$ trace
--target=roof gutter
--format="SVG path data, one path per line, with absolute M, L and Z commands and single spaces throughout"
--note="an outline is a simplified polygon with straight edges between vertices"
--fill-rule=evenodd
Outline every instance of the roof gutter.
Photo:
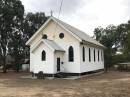
M 103 45 L 102 46 L 100 45 L 95 44 L 84 40 L 81 40 L 83 41 L 79 43 L 89 45 L 96 47 L 105 49 L 108 48 Z

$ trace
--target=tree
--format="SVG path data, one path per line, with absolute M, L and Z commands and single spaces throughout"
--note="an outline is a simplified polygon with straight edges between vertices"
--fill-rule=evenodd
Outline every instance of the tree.
M 0 51 L 3 61 L 3 72 L 6 73 L 6 55 L 9 54 L 9 50 L 11 41 L 12 41 L 13 33 L 19 32 L 19 30 L 23 20 L 24 11 L 24 7 L 21 2 L 22 1 L 16 0 L 1 0 L 0 3 Z
M 105 49 L 105 64 L 107 64 L 107 66 L 112 64 L 112 62 L 119 62 L 123 61 L 121 62 L 128 60 L 126 61 L 130 61 L 130 19 L 127 23 L 123 23 L 117 26 L 115 26 L 111 25 L 106 27 L 105 29 L 101 27 L 95 28 L 94 33 L 94 38 L 104 45 L 105 47 L 106 45 L 107 49 Z M 115 55 L 117 50 L 119 49 L 122 48 L 123 54 L 124 55 L 118 55 L 120 56 Z M 119 59 L 122 57 L 122 60 Z
M 102 39 L 102 34 L 104 30 L 101 26 L 98 27 L 94 29 L 94 34 L 93 38 L 94 38 L 98 41 L 100 42 Z
M 26 48 L 23 38 L 23 33 L 19 31 L 15 31 L 17 32 L 12 33 L 12 37 L 9 45 L 10 48 L 8 48 L 9 54 L 10 55 L 15 59 L 14 63 L 13 63 L 15 67 L 14 69 L 18 72 L 19 71 L 19 67 L 18 67 L 21 63 L 21 59 L 25 57 L 26 55 L 26 54 L 25 50 L 26 52 L 25 48 Z
M 29 13 L 26 15 L 25 16 L 23 23 L 23 29 L 24 35 L 25 35 L 27 40 L 42 26 L 44 24 L 48 17 L 45 16 L 45 13 L 41 12 L 36 12 L 38 13 Z
M 21 46 L 25 48 L 23 48 L 24 50 L 24 56 L 25 54 L 27 58 L 27 55 L 29 58 L 29 47 L 25 46 L 25 44 L 30 37 L 45 23 L 48 18 L 48 17 L 44 15 L 46 14 L 42 12 L 39 12 L 35 13 L 31 13 L 25 14 L 22 27 L 23 36 L 23 40 L 22 43 L 23 41 L 23 46 Z
M 118 34 L 119 32 L 119 37 L 118 38 L 120 42 L 121 47 L 123 51 L 124 56 L 126 56 L 128 62 L 129 60 L 130 62 L 130 46 L 129 48 L 130 44 L 130 19 L 127 23 L 123 23 L 118 26 L 117 29 Z
M 30 13 L 29 13 L 26 15 L 24 15 L 24 18 L 21 25 L 19 30 L 18 31 L 16 30 L 13 34 L 12 32 L 12 37 L 9 50 L 10 54 L 15 58 L 16 62 L 15 61 L 16 65 L 19 64 L 20 64 L 20 60 L 24 58 L 29 58 L 29 49 L 25 44 L 30 37 L 40 28 L 40 26 L 44 24 L 44 23 L 47 19 L 47 18 L 44 13 L 40 12 L 41 13 L 34 13 L 36 14 Z M 18 72 L 18 69 L 17 70 Z
M 94 38 L 105 46 L 107 47 L 104 52 L 105 62 L 105 66 L 106 70 L 108 66 L 109 67 L 111 65 L 112 59 L 112 55 L 115 54 L 116 49 L 117 45 L 116 40 L 117 40 L 116 33 L 117 35 L 116 30 L 117 29 L 116 26 L 112 25 L 110 25 L 105 28 L 105 29 L 101 27 L 95 28 L 94 33 Z

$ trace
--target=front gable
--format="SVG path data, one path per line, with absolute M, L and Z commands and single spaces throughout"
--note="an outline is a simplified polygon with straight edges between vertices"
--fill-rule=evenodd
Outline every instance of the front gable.
M 48 37 L 47 39 L 56 41 L 65 42 L 74 42 L 79 40 L 76 38 L 66 30 L 60 26 L 60 25 L 55 22 L 56 21 L 51 20 L 48 24 L 46 28 L 43 30 L 42 31 L 42 35 L 46 34 Z M 62 33 L 64 34 L 64 38 L 61 39 L 59 36 L 61 32 Z
M 61 42 L 79 42 L 80 38 L 79 40 L 78 37 L 77 37 L 72 34 L 66 29 L 64 28 L 55 21 L 52 19 L 53 20 L 49 20 L 49 21 L 46 25 L 45 24 L 43 29 L 39 28 L 41 29 L 39 33 L 36 32 L 32 37 L 34 38 L 30 38 L 26 44 L 31 46 L 32 48 L 32 45 L 36 44 L 36 43 L 42 39 L 42 36 L 46 34 L 47 35 L 47 39 L 56 41 Z M 60 33 L 63 33 L 64 34 L 64 38 L 61 39 L 59 36 Z
M 31 48 L 30 52 L 32 52 L 36 49 L 42 44 L 46 45 L 47 46 L 53 51 L 60 51 L 64 52 L 64 49 L 59 46 L 58 44 L 51 40 L 45 39 L 43 39 L 39 41 L 35 44 L 33 45 L 35 46 L 31 46 Z
M 33 53 L 37 50 L 38 51 L 40 49 L 44 49 L 40 47 L 42 47 L 42 45 L 45 45 L 46 48 L 49 47 L 47 48 L 53 51 L 55 50 L 49 46 L 42 41 L 40 41 L 38 42 L 31 48 L 30 52 Z

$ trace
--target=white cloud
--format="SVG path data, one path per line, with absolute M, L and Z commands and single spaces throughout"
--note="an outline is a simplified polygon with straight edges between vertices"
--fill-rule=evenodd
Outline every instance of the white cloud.
M 50 12 L 51 10 L 55 12 L 53 13 L 58 13 L 61 2 L 61 0 L 22 0 L 22 2 L 25 6 L 25 11 L 28 12 L 33 12 L 31 11 L 36 12 L 41 11 L 46 12 Z M 81 1 L 80 3 L 79 0 L 63 0 L 62 13 L 63 11 L 66 15 L 67 12 L 67 14 L 72 12 L 73 11 L 77 10 L 75 9 L 77 8 L 81 5 Z M 83 4 L 83 0 L 82 1 Z
M 84 31 L 88 34 L 92 36 L 93 35 L 93 31 L 95 27 L 100 26 L 106 27 L 107 25 L 112 24 L 116 25 L 121 23 L 126 22 L 130 19 L 130 0 L 64 0 L 63 3 L 62 10 L 60 18 L 61 19 L 74 26 Z M 54 14 L 56 17 L 59 9 L 60 3 L 61 0 L 22 0 L 22 1 L 25 6 L 26 13 L 27 12 L 35 12 L 42 11 L 48 14 L 49 14 L 50 10 L 52 10 L 56 13 Z M 40 2 L 37 2 L 38 1 Z

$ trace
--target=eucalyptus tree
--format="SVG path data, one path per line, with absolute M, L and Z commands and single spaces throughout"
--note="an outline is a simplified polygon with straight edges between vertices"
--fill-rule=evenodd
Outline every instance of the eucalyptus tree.
M 22 28 L 20 28 L 23 20 L 24 11 L 24 7 L 21 2 L 22 1 L 16 0 L 0 0 L 0 51 L 3 62 L 3 72 L 6 73 L 6 56 L 9 54 L 10 44 L 12 40 L 13 34 L 15 34 L 19 32 L 20 34 L 19 30 Z
M 122 48 L 123 53 L 124 61 L 130 61 L 130 19 L 127 23 L 123 23 L 117 26 L 110 25 L 105 28 L 100 27 L 96 28 L 95 27 L 94 34 L 94 38 L 108 48 L 106 49 L 105 50 L 105 57 L 106 61 L 109 61 L 105 63 L 110 64 L 111 64 L 112 56 L 114 56 L 116 52 L 119 48 Z
M 25 44 L 30 37 L 44 24 L 48 17 L 46 16 L 44 12 L 40 12 L 32 13 L 31 12 L 26 14 L 25 13 L 24 18 L 22 26 L 23 38 L 22 45 L 24 46 L 22 46 L 24 50 L 23 52 L 24 54 L 23 53 L 24 57 L 28 57 L 29 59 L 29 46 L 28 48 Z
M 105 28 L 100 27 L 96 28 L 95 27 L 94 34 L 94 38 L 101 43 L 106 47 L 104 54 L 105 60 L 105 67 L 107 70 L 107 66 L 108 68 L 111 64 L 112 60 L 112 55 L 115 53 L 117 45 L 116 39 L 117 41 L 117 35 L 116 37 L 117 32 L 116 31 L 117 27 L 113 25 L 110 25 Z
M 40 27 L 44 24 L 48 17 L 44 15 L 46 14 L 43 12 L 30 13 L 32 12 L 25 14 L 23 24 L 23 31 L 26 38 L 27 39 L 29 39 Z

